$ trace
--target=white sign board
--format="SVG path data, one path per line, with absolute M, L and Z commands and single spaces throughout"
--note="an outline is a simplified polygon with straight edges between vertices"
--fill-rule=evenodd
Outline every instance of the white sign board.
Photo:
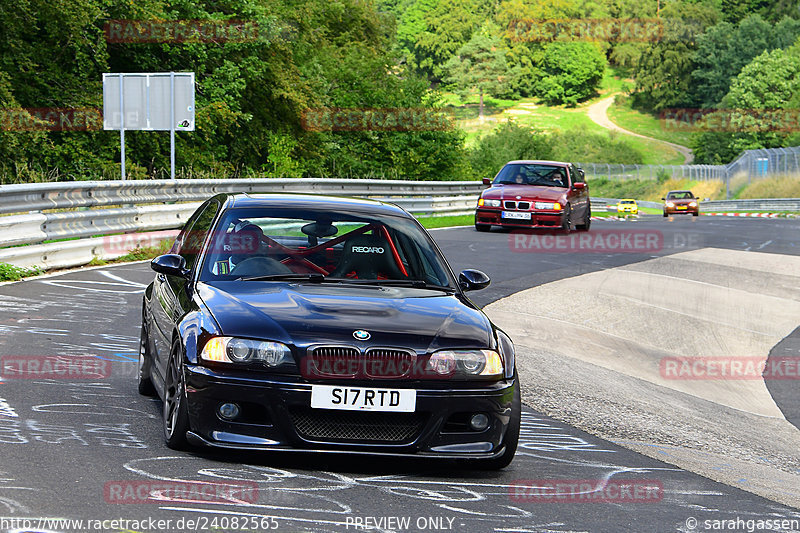
M 161 131 L 193 131 L 195 127 L 195 109 L 194 100 L 195 88 L 193 72 L 177 72 L 173 73 L 103 73 L 103 113 L 105 130 L 138 130 Z
M 120 143 L 121 179 L 126 180 L 125 163 L 125 130 L 170 131 L 170 176 L 175 179 L 175 131 L 193 131 L 195 127 L 195 107 L 194 100 L 195 88 L 193 72 L 170 72 L 166 73 L 103 73 L 104 130 L 120 130 Z

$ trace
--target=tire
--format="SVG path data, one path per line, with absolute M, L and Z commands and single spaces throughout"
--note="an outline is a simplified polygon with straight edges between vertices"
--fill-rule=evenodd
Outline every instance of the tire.
M 152 357 L 149 350 L 147 338 L 148 338 L 146 327 L 143 321 L 141 329 L 138 362 L 137 382 L 139 394 L 150 397 L 156 396 L 156 392 L 152 382 L 151 372 L 152 362 Z
M 189 429 L 187 403 L 181 367 L 182 353 L 180 342 L 177 338 L 173 343 L 173 347 L 165 377 L 163 408 L 163 428 L 165 441 L 168 447 L 175 450 L 184 450 L 188 448 L 186 433 Z
M 475 227 L 476 231 L 481 232 L 489 232 L 491 228 L 491 225 L 481 224 L 477 224 L 476 222 Z
M 577 226 L 577 230 L 582 232 L 586 232 L 590 230 L 591 224 L 591 211 L 590 207 L 587 211 L 584 221 L 585 222 L 581 225 Z
M 668 213 L 667 215 L 666 211 L 663 212 L 663 216 L 664 218 L 668 217 Z
M 514 396 L 512 402 L 512 413 L 506 433 L 504 441 L 505 448 L 503 453 L 499 456 L 491 459 L 479 460 L 480 468 L 487 470 L 499 470 L 508 466 L 513 460 L 517 449 L 520 431 L 521 419 L 521 397 L 519 380 L 517 376 L 515 387 Z
M 571 219 L 571 208 L 568 203 L 565 208 L 564 219 L 561 229 L 564 234 L 569 234 L 571 231 L 572 222 Z
M 693 211 L 692 216 L 696 216 L 695 217 L 699 215 L 699 212 L 694 212 Z

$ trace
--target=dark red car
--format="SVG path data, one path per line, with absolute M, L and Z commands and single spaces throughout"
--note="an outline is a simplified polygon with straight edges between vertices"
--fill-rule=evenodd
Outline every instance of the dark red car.
M 663 209 L 663 217 L 667 217 L 676 214 L 691 214 L 694 216 L 699 216 L 699 198 L 695 197 L 691 191 L 683 190 L 678 190 L 674 191 L 670 191 L 665 198 L 661 198 L 665 203 Z
M 522 160 L 508 162 L 491 181 L 485 177 L 484 183 L 491 186 L 483 192 L 478 202 L 475 218 L 475 226 L 477 231 L 489 231 L 493 225 L 512 228 L 541 228 L 560 229 L 566 232 L 576 229 L 580 231 L 588 231 L 591 223 L 591 212 L 588 186 L 585 182 L 583 172 L 570 163 L 549 161 L 534 161 Z

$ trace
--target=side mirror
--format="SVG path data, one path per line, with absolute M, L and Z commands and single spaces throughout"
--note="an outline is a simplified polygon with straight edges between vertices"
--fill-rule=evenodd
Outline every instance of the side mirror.
M 666 199 L 663 197 L 660 199 L 663 201 Z
M 482 181 L 483 185 L 487 185 L 487 186 L 491 185 L 492 179 L 493 178 L 483 178 Z
M 574 183 L 573 184 L 573 188 L 576 189 L 581 190 L 585 188 L 586 186 L 586 184 L 582 182 L 576 182 Z
M 185 260 L 182 256 L 175 254 L 165 254 L 155 258 L 151 262 L 151 269 L 158 273 L 172 276 L 183 277 L 187 277 L 189 272 Z
M 480 290 L 485 288 L 490 284 L 491 280 L 484 272 L 473 269 L 466 269 L 459 274 L 458 279 L 460 288 L 464 291 Z

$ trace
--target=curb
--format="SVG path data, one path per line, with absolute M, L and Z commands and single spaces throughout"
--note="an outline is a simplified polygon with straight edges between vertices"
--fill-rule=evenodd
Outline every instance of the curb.
M 747 213 L 725 212 L 716 212 L 712 213 L 701 213 L 701 215 L 710 216 L 746 217 L 771 218 L 785 217 L 788 218 L 796 218 L 799 216 L 794 214 L 776 213 Z

